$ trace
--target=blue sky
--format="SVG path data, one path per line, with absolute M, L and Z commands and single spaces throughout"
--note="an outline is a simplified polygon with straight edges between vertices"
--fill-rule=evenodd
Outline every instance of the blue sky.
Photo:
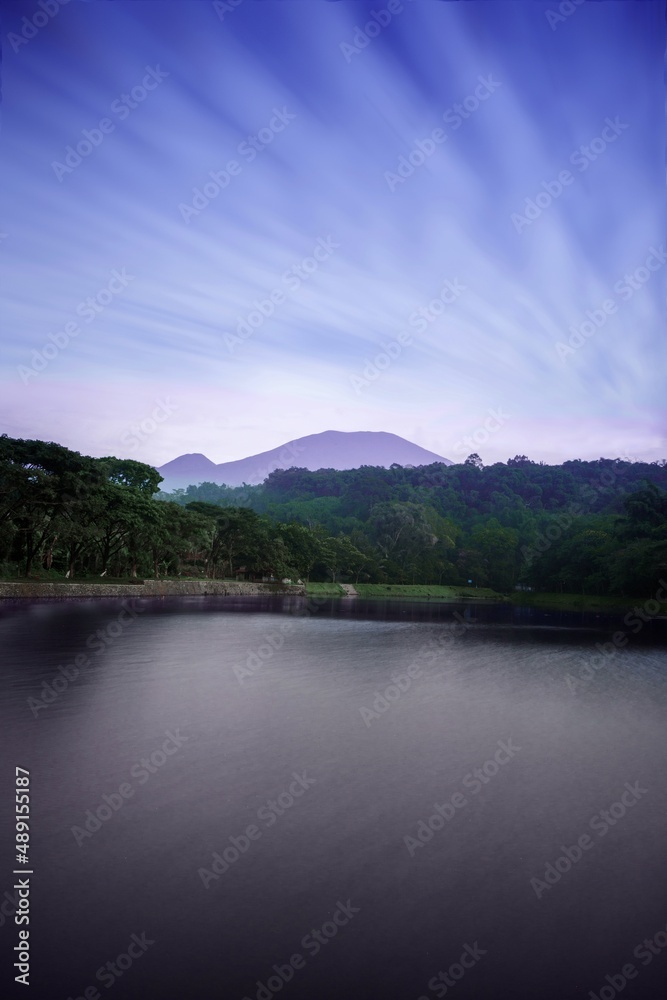
M 392 431 L 453 460 L 475 449 L 488 464 L 522 453 L 538 461 L 623 455 L 652 460 L 665 457 L 665 320 L 664 1 L 569 4 L 513 2 L 243 0 L 238 3 L 44 0 L 47 10 L 20 0 L 3 8 L 3 102 L 0 156 L 0 250 L 4 280 L 1 429 L 13 436 L 47 438 L 92 455 L 125 454 L 158 465 L 184 452 L 202 451 L 216 463 L 236 459 L 324 429 Z

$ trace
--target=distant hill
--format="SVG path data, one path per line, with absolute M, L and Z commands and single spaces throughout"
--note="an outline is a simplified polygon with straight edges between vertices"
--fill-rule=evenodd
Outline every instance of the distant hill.
M 157 469 L 165 480 L 160 489 L 166 491 L 206 482 L 235 486 L 261 483 L 274 469 L 298 467 L 315 471 L 322 468 L 331 468 L 341 470 L 358 468 L 363 465 L 389 467 L 393 464 L 404 466 L 421 466 L 438 462 L 450 466 L 453 462 L 391 433 L 383 432 L 349 432 L 327 431 L 297 439 L 275 449 L 239 460 L 216 465 L 201 453 L 184 454 Z

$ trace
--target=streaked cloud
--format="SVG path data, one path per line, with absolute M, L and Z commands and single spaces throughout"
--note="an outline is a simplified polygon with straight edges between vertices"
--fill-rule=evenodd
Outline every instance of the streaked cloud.
M 179 408 L 133 457 L 159 464 L 184 451 L 203 451 L 217 463 L 265 450 L 300 435 L 330 429 L 392 431 L 446 456 L 492 407 L 504 406 L 513 416 L 480 452 L 487 463 L 519 453 L 546 460 L 611 455 L 627 448 L 636 457 L 660 457 L 665 444 L 664 363 L 665 272 L 657 272 L 564 364 L 555 347 L 661 244 L 664 166 L 656 136 L 664 101 L 655 72 L 657 4 L 586 4 L 553 31 L 541 3 L 411 3 L 348 63 L 340 50 L 375 7 L 365 3 L 246 2 L 221 22 L 212 4 L 70 4 L 17 53 L 5 45 L 0 211 L 5 292 L 2 415 L 7 433 L 49 438 L 94 455 L 120 451 L 119 434 L 169 393 Z M 137 276 L 38 376 L 23 384 L 17 371 L 119 268 Z M 276 288 L 286 289 L 284 275 L 329 236 L 341 245 L 231 354 L 223 338 Z M 414 342 L 360 397 L 350 385 L 350 376 L 406 328 Z M 241 170 L 187 225 L 178 209 L 233 159 Z M 448 138 L 391 191 L 384 175 L 438 127 Z M 518 234 L 510 219 L 567 168 L 574 180 Z M 51 167 L 106 117 L 115 128 L 60 181 Z M 468 290 L 422 331 L 409 319 L 454 278 Z M 599 137 L 607 117 L 629 126 L 582 170 L 570 158 Z M 112 108 L 156 65 L 168 76 L 124 117 Z M 480 77 L 500 82 L 455 128 L 445 113 L 474 93 Z M 268 127 L 277 110 L 295 117 L 250 157 L 248 139 Z M 4 32 L 16 31 L 27 2 L 5 14 Z

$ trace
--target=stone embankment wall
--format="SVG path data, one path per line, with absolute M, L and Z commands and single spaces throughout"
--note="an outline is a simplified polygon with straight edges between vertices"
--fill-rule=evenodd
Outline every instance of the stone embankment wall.
M 146 580 L 140 584 L 112 584 L 81 582 L 52 583 L 26 580 L 14 583 L 0 583 L 0 599 L 86 598 L 123 597 L 202 596 L 212 595 L 223 596 L 262 596 L 280 594 L 306 596 L 306 590 L 303 585 L 282 585 L 241 581 L 193 580 L 172 581 Z

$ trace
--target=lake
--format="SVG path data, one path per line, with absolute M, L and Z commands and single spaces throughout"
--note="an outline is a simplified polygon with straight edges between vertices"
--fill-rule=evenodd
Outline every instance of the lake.
M 16 942 L 12 813 L 14 765 L 30 771 L 30 938 L 32 995 L 42 998 L 153 997 L 163 1000 L 288 1000 L 470 998 L 648 998 L 661 996 L 667 967 L 667 877 L 664 863 L 667 751 L 667 623 L 648 621 L 619 649 L 610 644 L 618 619 L 477 604 L 342 600 L 310 604 L 299 598 L 194 598 L 181 600 L 6 603 L 0 608 L 3 695 L 0 708 L 5 755 L 1 933 L 4 977 L 19 997 L 9 957 Z

